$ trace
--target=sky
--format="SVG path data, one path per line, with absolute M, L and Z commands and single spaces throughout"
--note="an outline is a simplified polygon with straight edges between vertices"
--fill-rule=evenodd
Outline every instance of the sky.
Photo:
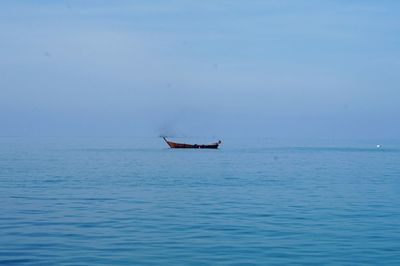
M 163 134 L 174 136 L 205 136 L 337 138 L 398 138 L 400 131 L 400 1 L 310 0 L 288 0 L 140 1 L 59 1 L 47 0 L 25 1 L 1 0 L 0 5 L 0 136 L 156 136 Z

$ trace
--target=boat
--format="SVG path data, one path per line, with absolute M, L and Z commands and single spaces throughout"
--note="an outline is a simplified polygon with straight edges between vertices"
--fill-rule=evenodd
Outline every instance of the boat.
M 166 143 L 167 143 L 170 148 L 180 148 L 199 149 L 218 149 L 219 146 L 222 142 L 219 140 L 218 142 L 209 144 L 194 144 L 178 143 L 170 141 L 168 141 L 164 136 L 163 138 Z

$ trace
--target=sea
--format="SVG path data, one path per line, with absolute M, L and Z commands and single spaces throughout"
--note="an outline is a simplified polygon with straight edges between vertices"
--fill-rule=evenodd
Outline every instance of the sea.
M 220 150 L 170 150 L 159 137 L 1 137 L 0 142 L 0 265 L 400 265 L 400 140 L 340 140 L 336 139 L 310 140 L 287 140 L 264 138 L 225 138 Z M 198 141 L 188 137 L 187 142 Z

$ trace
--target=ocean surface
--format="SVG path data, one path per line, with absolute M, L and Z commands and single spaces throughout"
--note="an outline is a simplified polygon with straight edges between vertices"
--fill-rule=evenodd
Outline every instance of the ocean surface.
M 225 139 L 221 150 L 170 150 L 160 138 L 0 138 L 0 265 L 400 265 L 400 142 L 392 140 L 364 141 L 336 140 L 319 140 Z

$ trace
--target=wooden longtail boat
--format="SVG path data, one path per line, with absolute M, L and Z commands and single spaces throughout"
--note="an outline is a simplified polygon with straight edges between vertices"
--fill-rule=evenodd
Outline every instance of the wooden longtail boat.
M 219 140 L 218 142 L 209 144 L 195 144 L 177 143 L 169 141 L 164 137 L 163 136 L 164 141 L 168 144 L 170 148 L 182 148 L 201 149 L 218 149 L 219 146 L 222 142 Z

